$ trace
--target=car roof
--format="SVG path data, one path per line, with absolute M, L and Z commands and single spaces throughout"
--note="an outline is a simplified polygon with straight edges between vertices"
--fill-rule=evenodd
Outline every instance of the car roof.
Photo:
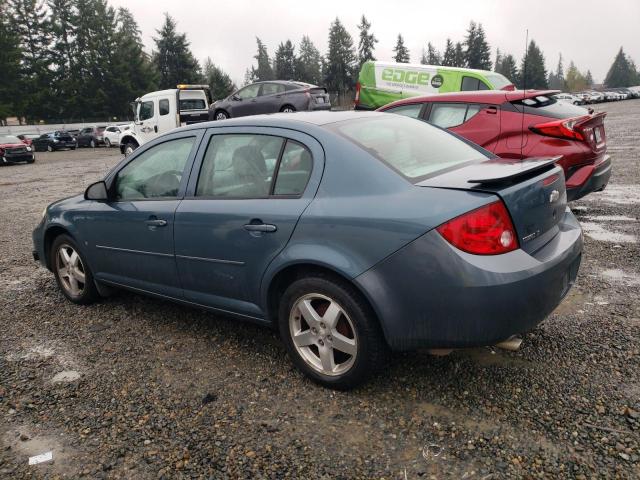
M 540 95 L 552 95 L 560 92 L 557 90 L 527 90 L 526 92 L 521 90 L 508 91 L 500 90 L 484 90 L 480 91 L 472 91 L 456 92 L 410 97 L 396 101 L 380 108 L 385 109 L 392 107 L 417 103 L 432 102 L 477 102 L 489 104 L 501 104 L 507 101 L 512 101 L 520 99 L 526 96 L 528 98 Z
M 263 81 L 259 81 L 251 83 L 251 85 L 256 84 L 272 83 L 285 85 L 289 85 L 293 84 L 297 86 L 315 87 L 315 85 L 300 81 L 292 80 L 267 80 Z

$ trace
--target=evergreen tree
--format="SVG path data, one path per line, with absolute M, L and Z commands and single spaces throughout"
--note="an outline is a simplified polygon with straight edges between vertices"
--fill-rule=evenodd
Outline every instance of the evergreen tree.
M 54 94 L 64 106 L 64 110 L 67 111 L 72 108 L 72 97 L 76 95 L 78 79 L 72 75 L 75 58 L 78 52 L 75 44 L 76 26 L 79 21 L 73 0 L 48 0 L 47 4 L 50 11 L 48 22 L 52 42 L 50 48 L 51 62 L 54 67 L 53 72 L 52 84 L 54 89 Z
M 257 53 L 254 57 L 257 61 L 257 68 L 252 67 L 252 76 L 251 81 L 261 81 L 272 80 L 275 78 L 274 73 L 268 53 L 266 46 L 262 42 L 260 38 L 256 37 L 257 47 Z
M 547 76 L 544 57 L 534 40 L 531 40 L 528 47 L 527 52 L 522 61 L 520 80 L 519 83 L 521 88 L 532 89 L 548 89 Z
M 176 30 L 176 23 L 168 13 L 165 13 L 165 20 L 160 30 L 156 30 L 158 36 L 154 40 L 157 50 L 154 54 L 153 59 L 159 74 L 159 88 L 176 88 L 176 85 L 183 83 L 197 83 L 201 80 L 200 69 L 198 63 L 189 48 L 189 43 L 184 33 L 178 33 Z
M 404 46 L 404 40 L 401 34 L 398 34 L 396 46 L 393 50 L 395 54 L 394 59 L 397 63 L 410 63 L 410 57 L 408 49 Z
M 443 54 L 442 63 L 443 66 L 454 66 L 455 60 L 455 49 L 453 44 L 451 40 L 447 37 L 445 49 Z
M 275 55 L 274 64 L 275 78 L 281 80 L 292 80 L 296 78 L 295 66 L 296 60 L 294 48 L 292 41 L 288 40 L 284 43 L 280 43 Z
M 228 74 L 212 62 L 211 58 L 208 57 L 205 61 L 203 67 L 203 75 L 205 79 L 205 82 L 210 88 L 211 95 L 214 101 L 216 100 L 225 98 L 233 92 L 236 88 L 236 87 Z
M 50 69 L 51 59 L 49 48 L 51 41 L 46 14 L 46 7 L 43 0 L 10 0 L 9 7 L 10 29 L 14 31 L 17 37 L 22 54 L 20 69 L 21 75 L 20 96 L 19 100 L 15 106 L 17 114 L 31 120 L 50 118 L 52 114 L 55 99 L 51 91 L 52 77 Z
M 565 88 L 565 79 L 564 75 L 562 54 L 560 54 L 558 63 L 557 68 L 555 72 L 549 72 L 549 78 L 548 82 L 549 88 L 553 89 L 564 90 Z
M 588 69 L 585 78 L 587 88 L 591 88 L 594 83 L 594 81 L 591 73 Z
M 587 88 L 587 80 L 585 76 L 581 73 L 575 65 L 573 61 L 571 61 L 566 75 L 566 87 L 568 91 L 574 92 L 583 90 Z
M 491 70 L 492 66 L 491 57 L 491 52 L 488 42 L 487 44 L 485 33 L 482 24 L 477 24 L 471 20 L 464 42 L 465 50 L 465 59 L 467 67 L 484 70 Z
M 440 54 L 431 42 L 428 42 L 426 59 L 428 65 L 442 65 L 442 60 Z
M 362 15 L 360 24 L 358 25 L 359 33 L 358 60 L 360 66 L 367 61 L 375 61 L 376 59 L 373 54 L 375 47 L 375 45 L 378 41 L 374 34 L 370 33 L 371 23 L 367 21 L 366 17 Z
M 496 59 L 494 63 L 494 71 L 496 71 L 497 72 L 501 65 L 502 59 L 502 54 L 499 48 L 497 48 L 496 51 Z
M 466 60 L 462 44 L 458 41 L 455 46 L 453 58 L 453 65 L 451 66 L 458 67 L 466 67 Z
M 332 23 L 329 32 L 328 51 L 324 71 L 325 82 L 328 89 L 332 92 L 337 92 L 341 95 L 354 88 L 357 63 L 357 58 L 352 38 L 338 18 Z
M 636 85 L 638 74 L 633 63 L 624 52 L 622 47 L 621 47 L 612 64 L 605 78 L 605 85 L 608 87 L 627 87 Z
M 318 85 L 322 82 L 322 58 L 320 53 L 308 36 L 303 36 L 299 48 L 299 54 L 296 60 L 295 73 L 296 71 L 296 79 L 300 81 Z
M 20 87 L 20 61 L 21 55 L 19 38 L 8 21 L 10 17 L 8 6 L 4 0 L 0 0 L 0 70 L 2 77 L 0 84 L 0 125 L 3 124 L 7 117 L 16 114 L 18 106 L 16 101 Z
M 517 66 L 515 58 L 510 54 L 505 55 L 501 55 L 501 60 L 499 64 L 500 65 L 496 65 L 495 72 L 500 73 L 508 79 L 514 84 L 518 84 L 519 79 L 519 75 Z

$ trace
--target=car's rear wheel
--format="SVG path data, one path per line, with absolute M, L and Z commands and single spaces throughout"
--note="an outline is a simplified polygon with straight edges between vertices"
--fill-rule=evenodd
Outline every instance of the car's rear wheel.
M 111 143 L 109 139 L 107 138 L 103 141 L 105 142 L 105 146 L 106 148 L 110 148 L 111 147 Z
M 224 120 L 229 118 L 229 116 L 226 112 L 222 110 L 218 110 L 215 115 L 215 120 Z
M 281 112 L 286 113 L 293 113 L 297 110 L 292 106 L 290 105 L 286 105 L 281 108 Z
M 386 356 L 387 347 L 374 314 L 368 304 L 354 288 L 347 283 L 331 277 L 315 276 L 297 280 L 287 288 L 281 299 L 279 313 L 279 330 L 290 357 L 295 365 L 306 375 L 314 381 L 330 388 L 341 389 L 353 388 L 364 381 L 379 368 Z
M 53 152 L 54 150 L 53 146 L 49 144 L 48 146 L 47 144 L 47 151 L 49 152 Z
M 96 300 L 99 296 L 92 275 L 85 258 L 72 238 L 66 235 L 60 235 L 55 240 L 51 248 L 51 264 L 59 287 L 66 298 L 75 303 L 80 304 L 89 304 Z

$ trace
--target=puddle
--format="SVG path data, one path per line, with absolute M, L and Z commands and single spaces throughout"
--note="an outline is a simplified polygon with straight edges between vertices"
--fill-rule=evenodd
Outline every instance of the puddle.
M 617 283 L 629 286 L 636 286 L 640 285 L 640 275 L 628 273 L 622 270 L 618 269 L 608 269 L 601 272 L 601 276 L 606 280 Z
M 602 202 L 620 205 L 629 205 L 640 204 L 640 187 L 633 185 L 610 185 L 602 192 L 594 192 L 583 199 L 589 202 Z
M 602 215 L 600 216 L 585 216 L 586 219 L 594 221 L 611 222 L 634 222 L 638 219 L 630 217 L 621 215 Z
M 81 375 L 78 371 L 72 370 L 66 370 L 61 372 L 60 372 L 53 377 L 51 381 L 53 383 L 61 383 L 72 382 L 79 379 Z
M 590 222 L 580 222 L 584 233 L 591 238 L 597 241 L 619 243 L 636 243 L 637 239 L 634 235 L 612 231 L 596 223 Z

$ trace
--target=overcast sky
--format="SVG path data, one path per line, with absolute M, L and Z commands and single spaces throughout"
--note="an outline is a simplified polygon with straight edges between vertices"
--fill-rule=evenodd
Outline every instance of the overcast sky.
M 536 41 L 544 53 L 548 69 L 555 69 L 560 52 L 565 60 L 565 71 L 571 59 L 582 72 L 590 69 L 596 82 L 602 82 L 620 45 L 640 66 L 640 0 L 565 0 L 561 1 L 537 0 L 404 0 L 386 1 L 312 0 L 181 0 L 109 0 L 113 6 L 125 6 L 131 10 L 139 24 L 147 50 L 154 48 L 152 39 L 163 20 L 163 13 L 167 12 L 177 20 L 179 31 L 186 32 L 195 56 L 201 61 L 208 56 L 232 76 L 236 84 L 241 84 L 246 68 L 252 64 L 256 49 L 255 35 L 265 42 L 271 58 L 280 42 L 290 38 L 297 45 L 304 34 L 309 35 L 322 54 L 326 53 L 328 28 L 337 15 L 351 34 L 357 47 L 358 35 L 357 25 L 363 12 L 372 24 L 372 30 L 378 39 L 375 55 L 380 60 L 391 60 L 398 33 L 402 33 L 413 61 L 418 62 L 423 48 L 431 41 L 439 50 L 443 49 L 447 37 L 462 41 L 470 20 L 483 23 L 494 58 L 496 48 L 515 55 L 519 62 L 524 50 L 525 30 L 529 29 L 529 38 Z

